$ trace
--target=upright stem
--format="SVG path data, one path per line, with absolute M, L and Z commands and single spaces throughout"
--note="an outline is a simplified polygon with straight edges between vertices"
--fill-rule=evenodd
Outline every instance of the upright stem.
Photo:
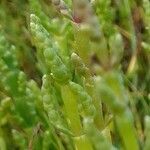
M 136 137 L 135 128 L 134 130 L 133 124 L 131 119 L 131 115 L 129 111 L 130 110 L 126 110 L 124 113 L 119 116 L 116 116 L 116 120 L 117 124 L 120 134 L 120 136 L 121 136 L 124 143 L 124 145 L 126 149 L 127 150 L 139 150 L 138 143 Z
M 71 130 L 75 136 L 75 138 L 73 138 L 73 140 L 75 144 L 76 150 L 91 150 L 93 149 L 91 144 L 87 137 L 85 135 L 81 135 L 84 133 L 82 133 L 82 129 L 80 117 L 78 113 L 78 105 L 76 100 L 76 96 L 73 94 L 68 85 L 64 85 L 63 87 L 62 85 L 61 92 L 64 103 L 66 114 L 68 119 L 68 123 L 70 126 Z

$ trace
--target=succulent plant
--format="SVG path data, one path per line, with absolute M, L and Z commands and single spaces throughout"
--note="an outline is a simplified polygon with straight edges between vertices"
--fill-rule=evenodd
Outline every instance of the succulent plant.
M 120 1 L 114 0 L 64 0 L 31 0 L 27 1 L 23 0 L 1 0 L 0 3 L 0 150 L 101 150 L 150 150 L 150 144 L 149 140 L 150 134 L 150 30 L 150 0 L 124 0 Z

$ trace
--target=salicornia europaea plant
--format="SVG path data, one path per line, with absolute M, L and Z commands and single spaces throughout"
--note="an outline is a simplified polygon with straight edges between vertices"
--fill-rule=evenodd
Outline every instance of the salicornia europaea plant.
M 150 0 L 90 0 L 31 0 L 27 1 L 23 0 L 1 0 L 0 3 L 0 150 L 106 150 L 150 150 L 150 144 L 149 139 L 150 137 L 150 32 Z

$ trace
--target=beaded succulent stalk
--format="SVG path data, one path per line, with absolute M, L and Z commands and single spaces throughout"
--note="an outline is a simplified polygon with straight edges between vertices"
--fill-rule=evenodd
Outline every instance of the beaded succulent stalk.
M 91 0 L 93 1 L 85 0 L 27 0 L 1 0 L 0 3 L 0 150 L 141 150 L 150 150 L 150 88 L 150 0 Z

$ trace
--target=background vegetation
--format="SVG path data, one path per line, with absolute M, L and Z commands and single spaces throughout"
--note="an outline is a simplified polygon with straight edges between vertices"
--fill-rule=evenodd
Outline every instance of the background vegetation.
M 150 44 L 150 0 L 144 0 L 73 0 L 1 0 L 0 3 L 0 150 L 104 150 L 137 150 L 141 149 L 146 150 L 150 150 Z

